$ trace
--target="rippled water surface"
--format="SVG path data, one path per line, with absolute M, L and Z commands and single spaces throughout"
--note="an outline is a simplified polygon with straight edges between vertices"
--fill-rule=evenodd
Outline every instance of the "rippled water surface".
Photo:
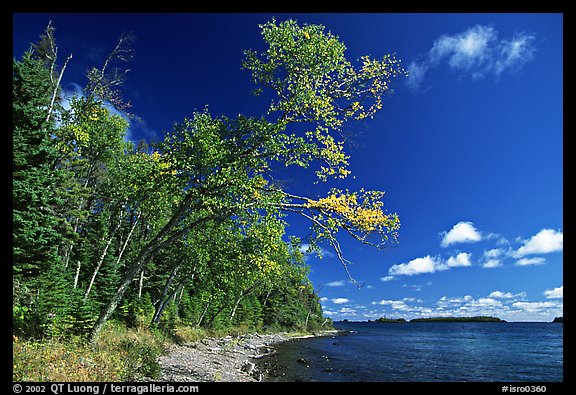
M 345 331 L 345 335 L 341 336 L 306 339 L 288 342 L 277 346 L 278 354 L 265 363 L 277 366 L 269 377 L 269 381 L 474 381 L 500 381 L 513 382 L 542 381 L 563 381 L 563 324 L 541 323 L 492 323 L 488 322 L 474 323 L 422 322 L 397 324 L 363 323 L 336 323 L 334 327 Z

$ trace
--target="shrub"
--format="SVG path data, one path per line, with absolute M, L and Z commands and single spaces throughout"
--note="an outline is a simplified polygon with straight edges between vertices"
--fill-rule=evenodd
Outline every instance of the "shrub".
M 136 329 L 128 329 L 119 323 L 111 322 L 101 333 L 94 348 L 81 338 L 54 338 L 47 341 L 25 341 L 13 335 L 13 381 L 55 381 L 59 382 L 82 381 L 133 381 L 145 377 L 156 378 L 160 370 L 157 360 L 167 345 L 167 339 L 156 332 L 140 328 Z
M 188 343 L 196 341 L 204 338 L 208 336 L 208 335 L 204 329 L 198 327 L 179 325 L 174 329 L 175 339 L 178 343 Z

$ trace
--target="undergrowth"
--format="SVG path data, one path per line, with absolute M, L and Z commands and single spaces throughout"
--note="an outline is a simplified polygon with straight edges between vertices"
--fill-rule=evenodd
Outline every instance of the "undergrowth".
M 136 381 L 145 377 L 156 378 L 161 370 L 157 361 L 162 352 L 172 343 L 170 339 L 158 332 L 143 328 L 129 328 L 111 321 L 99 336 L 95 345 L 91 346 L 84 338 L 78 337 L 54 338 L 44 341 L 20 339 L 13 335 L 13 381 L 58 381 L 62 382 L 71 381 Z

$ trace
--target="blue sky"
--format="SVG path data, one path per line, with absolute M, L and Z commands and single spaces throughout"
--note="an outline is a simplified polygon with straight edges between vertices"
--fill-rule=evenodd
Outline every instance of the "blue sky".
M 214 115 L 263 115 L 268 103 L 249 94 L 253 87 L 246 73 L 240 69 L 243 49 L 263 49 L 258 26 L 274 16 L 279 20 L 293 18 L 302 23 L 323 24 L 346 44 L 349 59 L 354 60 L 367 53 L 377 58 L 393 52 L 410 72 L 410 77 L 394 81 L 393 94 L 385 98 L 383 110 L 371 120 L 347 125 L 347 130 L 354 138 L 346 145 L 353 177 L 327 185 L 313 185 L 313 175 L 293 171 L 281 173 L 289 190 L 316 196 L 330 187 L 383 190 L 386 209 L 401 216 L 399 243 L 380 252 L 342 236 L 341 243 L 352 277 L 364 286 L 359 288 L 351 282 L 333 252 L 326 246 L 323 260 L 309 255 L 312 282 L 318 290 L 326 314 L 334 319 L 365 320 L 385 316 L 410 318 L 447 315 L 494 315 L 510 321 L 548 321 L 563 314 L 563 20 L 562 14 L 273 14 L 14 14 L 13 55 L 19 58 L 52 19 L 62 58 L 73 53 L 63 81 L 65 90 L 72 93 L 85 84 L 84 74 L 89 66 L 101 64 L 123 30 L 136 33 L 135 55 L 124 91 L 141 121 L 131 123 L 130 139 L 159 139 L 174 123 L 207 105 Z M 289 217 L 288 233 L 303 236 L 308 231 L 302 219 Z

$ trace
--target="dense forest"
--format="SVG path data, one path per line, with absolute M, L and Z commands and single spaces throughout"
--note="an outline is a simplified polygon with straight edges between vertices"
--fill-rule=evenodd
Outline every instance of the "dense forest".
M 310 169 L 321 183 L 350 175 L 341 132 L 345 122 L 371 118 L 382 106 L 382 99 L 394 77 L 406 73 L 391 54 L 377 60 L 364 56 L 355 65 L 344 57 L 345 45 L 321 26 L 271 21 L 259 27 L 268 49 L 262 52 L 246 51 L 242 64 L 256 85 L 255 94 L 272 99 L 267 113 L 258 118 L 240 115 L 230 118 L 201 110 L 174 124 L 161 141 L 131 141 L 127 139 L 129 105 L 123 100 L 121 88 L 133 50 L 133 36 L 122 34 L 103 64 L 89 69 L 82 95 L 64 98 L 61 83 L 73 56 L 62 57 L 51 23 L 21 59 L 13 59 L 13 332 L 15 337 L 42 339 L 75 335 L 94 341 L 110 320 L 128 327 L 145 326 L 170 332 L 180 327 L 241 328 L 247 331 L 270 330 L 313 330 L 331 325 L 323 316 L 318 296 L 309 279 L 305 253 L 319 251 L 321 242 L 333 249 L 347 273 L 347 261 L 336 236 L 339 232 L 380 249 L 395 239 L 400 223 L 397 215 L 385 212 L 380 191 L 331 189 L 325 196 L 300 196 L 289 193 L 274 180 L 274 168 L 291 166 Z M 288 214 L 306 218 L 310 224 L 310 234 L 299 238 L 286 234 Z

